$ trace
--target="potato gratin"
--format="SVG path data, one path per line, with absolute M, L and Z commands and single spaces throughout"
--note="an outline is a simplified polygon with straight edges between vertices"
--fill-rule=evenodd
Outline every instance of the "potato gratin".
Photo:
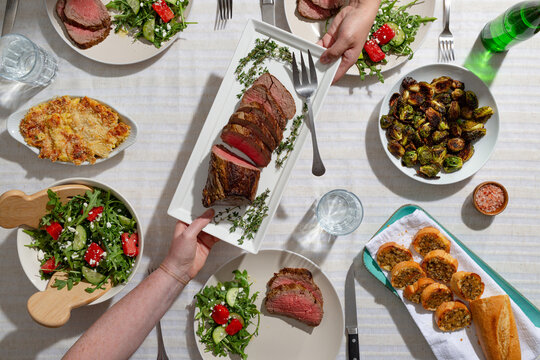
M 106 158 L 112 150 L 125 140 L 129 136 L 130 128 L 127 124 L 120 122 L 118 114 L 109 107 L 87 97 L 79 98 L 73 98 L 69 96 L 62 96 L 31 108 L 20 123 L 20 132 L 27 143 L 40 149 L 39 158 L 47 158 L 54 162 L 58 160 L 72 163 L 79 165 L 86 161 L 93 164 L 99 158 Z

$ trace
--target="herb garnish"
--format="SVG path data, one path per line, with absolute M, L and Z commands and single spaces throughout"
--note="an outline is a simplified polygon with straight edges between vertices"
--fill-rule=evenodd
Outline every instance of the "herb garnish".
M 206 346 L 205 351 L 210 352 L 217 356 L 226 356 L 230 354 L 239 354 L 243 360 L 249 358 L 245 351 L 246 348 L 253 336 L 257 336 L 260 322 L 260 314 L 255 303 L 259 293 L 257 292 L 250 294 L 250 285 L 247 271 L 234 270 L 234 280 L 222 283 L 218 282 L 216 286 L 205 286 L 200 292 L 195 295 L 196 301 L 195 307 L 199 310 L 195 315 L 195 319 L 198 323 L 196 334 L 200 337 L 199 341 Z M 219 304 L 226 305 L 232 317 L 241 317 L 244 323 L 243 327 L 240 331 L 233 335 L 227 335 L 217 342 L 213 335 L 217 328 L 223 326 L 216 323 L 212 317 L 212 312 L 214 307 Z M 232 290 L 237 294 L 232 304 L 227 297 L 227 293 L 236 287 L 238 291 Z M 253 319 L 257 316 L 257 322 L 255 330 L 250 333 L 247 329 L 249 325 L 254 325 Z
M 232 223 L 232 224 L 229 230 L 231 234 L 240 228 L 243 232 L 242 235 L 238 240 L 239 245 L 243 244 L 244 240 L 252 240 L 255 234 L 258 230 L 263 220 L 268 214 L 269 209 L 266 202 L 271 190 L 267 189 L 255 198 L 250 206 L 248 206 L 245 212 L 241 214 L 239 210 L 240 206 L 231 207 L 219 212 L 215 215 L 213 220 L 215 224 L 219 224 L 221 221 L 226 220 Z
M 240 82 L 244 87 L 241 92 L 237 97 L 240 98 L 245 91 L 252 85 L 257 78 L 268 71 L 268 68 L 262 63 L 267 59 L 271 59 L 289 64 L 291 63 L 292 59 L 291 53 L 288 47 L 284 46 L 280 46 L 274 41 L 269 39 L 263 40 L 257 38 L 255 41 L 255 47 L 249 52 L 247 56 L 239 60 L 239 63 L 235 71 L 236 80 Z M 246 71 L 245 69 L 250 63 L 251 65 Z
M 405 34 L 405 40 L 399 46 L 395 46 L 390 43 L 380 46 L 384 53 L 402 56 L 407 56 L 410 60 L 413 56 L 413 51 L 409 46 L 414 41 L 420 25 L 437 20 L 433 17 L 422 17 L 418 15 L 410 15 L 406 10 L 416 4 L 420 0 L 414 0 L 401 6 L 394 8 L 396 4 L 397 0 L 382 0 L 379 11 L 375 17 L 375 21 L 370 31 L 370 36 L 383 25 L 390 22 L 398 25 Z M 356 65 L 359 71 L 361 80 L 364 80 L 367 75 L 375 75 L 380 82 L 384 82 L 384 78 L 381 73 L 382 69 L 381 66 L 387 63 L 386 59 L 377 63 L 372 62 L 364 51 L 363 56 L 357 60 Z
M 276 168 L 281 168 L 288 157 L 294 148 L 295 143 L 300 130 L 300 127 L 306 114 L 308 110 L 307 103 L 303 104 L 302 114 L 295 117 L 293 121 L 291 126 L 291 130 L 289 136 L 280 143 L 274 152 L 277 154 L 276 162 L 275 164 Z

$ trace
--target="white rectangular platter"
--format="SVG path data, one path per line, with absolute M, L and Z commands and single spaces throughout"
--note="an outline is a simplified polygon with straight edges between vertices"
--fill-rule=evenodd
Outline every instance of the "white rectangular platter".
M 314 59 L 319 86 L 312 99 L 314 116 L 317 117 L 339 65 L 339 61 L 329 65 L 322 65 L 319 60 L 325 49 L 315 44 L 310 43 L 278 28 L 255 20 L 250 20 L 247 24 L 200 134 L 169 207 L 168 214 L 189 224 L 206 210 L 202 204 L 202 191 L 206 182 L 211 149 L 214 144 L 221 143 L 220 133 L 239 104 L 237 96 L 242 90 L 242 85 L 236 81 L 234 73 L 240 59 L 246 56 L 253 48 L 257 38 L 264 40 L 270 38 L 281 46 L 287 46 L 298 58 L 301 50 L 306 57 L 308 48 Z M 230 233 L 230 222 L 223 221 L 218 224 L 210 223 L 204 231 L 251 253 L 258 253 L 268 226 L 278 206 L 285 187 L 300 151 L 309 133 L 308 127 L 302 124 L 294 149 L 282 167 L 277 169 L 275 165 L 276 155 L 274 154 L 269 165 L 261 171 L 257 195 L 269 189 L 270 193 L 267 203 L 269 210 L 253 240 L 247 240 L 241 245 L 237 243 L 242 234 L 240 230 Z M 294 91 L 291 66 L 272 60 L 264 62 L 269 72 L 278 78 L 295 98 L 298 116 L 302 109 L 302 100 Z M 287 138 L 292 121 L 288 122 L 284 138 Z M 227 207 L 213 207 L 218 212 Z

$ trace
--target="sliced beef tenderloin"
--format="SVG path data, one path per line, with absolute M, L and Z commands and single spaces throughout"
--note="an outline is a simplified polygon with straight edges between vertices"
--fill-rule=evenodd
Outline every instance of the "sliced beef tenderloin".
M 261 122 L 263 122 L 270 133 L 278 144 L 282 141 L 283 137 L 283 131 L 280 127 L 280 125 L 276 119 L 268 112 L 264 108 L 262 105 L 256 102 L 253 102 L 249 104 L 244 104 L 239 107 L 237 111 L 241 111 L 245 113 L 251 113 L 258 117 Z
M 260 119 L 256 114 L 249 112 L 237 111 L 231 116 L 229 120 L 229 124 L 236 124 L 241 125 L 249 129 L 257 135 L 268 148 L 272 151 L 276 148 L 278 144 L 266 126 L 264 119 Z
M 265 301 L 265 306 L 269 313 L 287 316 L 298 320 L 310 326 L 318 326 L 321 322 L 324 314 L 322 305 L 306 287 L 295 283 L 293 284 L 284 284 L 274 288 L 268 292 Z
M 297 0 L 297 10 L 300 15 L 308 19 L 315 20 L 325 20 L 332 17 L 337 13 L 339 9 L 326 9 L 314 4 L 311 0 Z
M 105 39 L 109 34 L 110 30 L 110 26 L 94 31 L 81 28 L 70 24 L 65 21 L 65 14 L 64 12 L 66 4 L 66 0 L 58 0 L 56 4 L 56 12 L 60 19 L 62 19 L 64 25 L 67 33 L 76 46 L 82 49 L 86 49 L 91 47 L 99 43 Z
M 241 151 L 246 155 L 259 167 L 266 167 L 270 161 L 272 152 L 258 137 L 251 129 L 237 124 L 227 124 L 223 129 L 221 135 L 221 139 L 227 144 Z
M 64 22 L 80 28 L 94 31 L 110 27 L 111 21 L 109 13 L 101 0 L 65 0 L 64 17 Z
M 288 120 L 292 119 L 296 112 L 296 107 L 295 102 L 291 94 L 281 82 L 274 76 L 269 73 L 265 73 L 258 78 L 253 84 L 261 84 L 265 86 L 270 94 L 274 100 L 280 107 L 283 113 Z
M 203 206 L 208 207 L 216 205 L 237 205 L 249 203 L 255 199 L 260 175 L 260 170 L 248 162 L 242 159 L 221 145 L 215 145 L 212 149 L 206 185 L 203 191 Z
M 345 5 L 346 1 L 347 0 L 310 0 L 314 3 L 313 4 L 325 9 L 334 9 L 339 8 Z
M 320 290 L 313 280 L 312 273 L 308 270 L 304 268 L 282 268 L 278 273 L 274 273 L 274 276 L 268 281 L 267 285 L 269 289 L 273 289 L 281 285 L 286 284 L 290 284 L 295 283 L 303 286 L 308 289 L 321 304 L 324 303 L 321 291 Z
M 265 110 L 271 114 L 278 122 L 282 130 L 286 128 L 287 119 L 279 105 L 275 102 L 273 98 L 270 94 L 265 86 L 261 84 L 254 85 L 245 92 L 242 98 L 242 104 L 249 104 L 255 102 L 263 106 Z

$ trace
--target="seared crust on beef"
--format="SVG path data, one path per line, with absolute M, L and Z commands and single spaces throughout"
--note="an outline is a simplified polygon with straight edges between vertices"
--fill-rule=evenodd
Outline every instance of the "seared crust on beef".
M 267 147 L 272 151 L 276 148 L 278 144 L 272 135 L 267 128 L 265 124 L 263 119 L 259 118 L 255 113 L 249 112 L 237 111 L 230 117 L 229 122 L 231 124 L 238 124 L 250 129 L 254 133 L 258 136 Z
M 64 11 L 66 6 L 66 0 L 58 0 L 56 4 L 56 11 L 58 16 L 62 20 L 68 36 L 76 46 L 82 49 L 87 49 L 103 41 L 110 33 L 110 18 L 108 25 L 94 31 L 74 25 L 68 21 Z
M 256 102 L 253 102 L 249 104 L 243 104 L 239 107 L 237 111 L 241 111 L 247 113 L 252 113 L 259 118 L 259 119 L 265 126 L 272 135 L 278 144 L 282 141 L 283 137 L 283 131 L 280 127 L 279 122 L 267 111 L 266 111 L 262 105 Z
M 273 99 L 280 107 L 283 113 L 288 120 L 292 119 L 296 112 L 296 106 L 293 98 L 289 91 L 285 87 L 277 78 L 269 73 L 263 73 L 253 84 L 260 84 L 266 87 L 266 88 Z
M 265 110 L 269 112 L 278 122 L 282 130 L 284 130 L 287 123 L 287 119 L 280 106 L 277 104 L 264 85 L 260 84 L 255 84 L 245 92 L 242 98 L 242 104 L 249 104 L 253 102 L 258 103 L 263 106 Z
M 269 289 L 272 289 L 283 284 L 296 283 L 305 287 L 314 295 L 317 300 L 319 300 L 322 304 L 324 303 L 322 293 L 319 288 L 315 283 L 313 279 L 312 273 L 307 269 L 303 268 L 286 268 L 281 269 L 278 273 L 274 273 L 274 276 L 268 281 L 267 285 Z

